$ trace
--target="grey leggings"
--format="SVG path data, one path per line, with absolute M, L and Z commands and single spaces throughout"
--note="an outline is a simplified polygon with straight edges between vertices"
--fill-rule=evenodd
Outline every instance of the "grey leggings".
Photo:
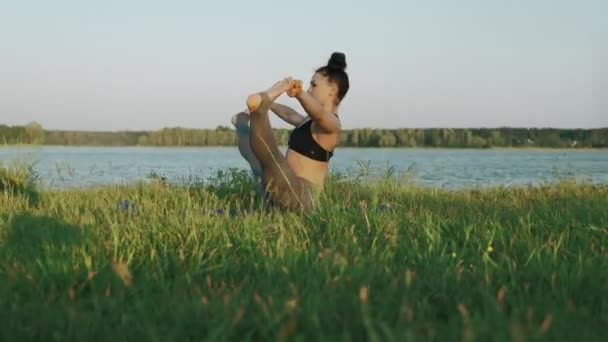
M 268 112 L 271 102 L 266 93 L 262 92 L 262 103 L 256 111 L 250 113 L 250 144 L 253 152 L 260 163 L 262 172 L 262 184 L 265 190 L 267 198 L 272 205 L 282 209 L 299 211 L 309 209 L 314 205 L 315 193 L 315 185 L 308 181 L 297 176 L 289 166 L 284 155 L 280 152 L 271 128 Z

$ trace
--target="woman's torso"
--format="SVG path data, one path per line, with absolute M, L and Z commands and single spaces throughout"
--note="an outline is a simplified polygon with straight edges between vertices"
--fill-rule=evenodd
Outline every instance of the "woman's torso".
M 288 148 L 286 156 L 288 164 L 297 176 L 305 179 L 313 183 L 321 186 L 324 184 L 329 168 L 329 163 L 328 158 L 318 158 L 322 160 L 316 160 L 290 148 Z M 305 127 L 307 130 L 299 134 L 308 134 L 312 133 L 312 137 L 317 145 L 317 150 L 321 150 L 331 155 L 337 144 L 340 134 L 339 132 L 327 134 L 317 127 L 316 123 L 312 122 L 305 122 L 302 126 L 307 124 L 311 127 Z

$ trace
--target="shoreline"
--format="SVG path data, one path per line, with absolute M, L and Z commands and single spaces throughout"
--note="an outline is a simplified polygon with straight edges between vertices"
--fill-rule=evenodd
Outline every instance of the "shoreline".
M 548 152 L 549 151 L 608 151 L 608 147 L 516 147 L 490 147 L 486 148 L 474 147 L 430 147 L 422 146 L 412 147 L 398 146 L 392 147 L 364 146 L 359 147 L 355 146 L 339 146 L 335 150 L 352 150 L 359 149 L 382 150 L 455 150 L 463 151 L 464 150 L 490 151 L 514 151 L 519 150 Z M 0 149 L 23 148 L 61 148 L 120 149 L 136 148 L 141 149 L 226 149 L 237 148 L 237 145 L 217 145 L 195 146 L 157 146 L 135 145 L 40 145 L 19 144 L 15 145 L 0 145 Z M 287 148 L 287 145 L 279 146 L 280 150 Z

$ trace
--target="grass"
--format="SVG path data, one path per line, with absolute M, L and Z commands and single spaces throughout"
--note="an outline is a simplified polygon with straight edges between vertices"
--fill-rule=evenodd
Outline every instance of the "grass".
M 37 184 L 38 180 L 38 176 L 35 171 L 33 165 L 29 164 L 24 164 L 19 162 L 15 162 L 7 166 L 3 166 L 0 162 L 0 194 L 4 194 L 6 197 L 11 196 L 21 196 L 26 197 L 30 204 L 34 204 L 38 203 L 40 196 Z
M 608 187 L 567 182 L 535 188 L 446 191 L 405 187 L 391 182 L 362 185 L 355 182 L 331 181 L 320 209 L 304 216 L 263 210 L 249 179 L 238 173 L 221 173 L 210 183 L 195 181 L 180 185 L 168 184 L 158 177 L 150 182 L 124 187 L 106 187 L 65 191 L 37 190 L 31 177 L 5 167 L 0 173 L 4 185 L 0 193 L 0 340 L 101 340 L 124 341 L 140 338 L 153 341 L 231 340 L 508 341 L 604 341 L 608 336 Z

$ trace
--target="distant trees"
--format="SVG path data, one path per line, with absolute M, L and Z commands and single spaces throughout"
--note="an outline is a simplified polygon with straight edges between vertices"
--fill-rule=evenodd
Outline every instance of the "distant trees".
M 454 148 L 528 147 L 563 148 L 608 147 L 608 128 L 593 129 L 513 128 L 501 127 L 499 128 L 478 128 L 462 129 L 436 128 L 414 129 L 410 128 L 396 129 L 372 129 L 368 128 L 345 130 L 341 133 L 339 145 L 353 147 L 431 147 Z M 234 129 L 224 126 L 219 126 L 214 129 L 195 129 L 175 127 L 152 131 L 99 132 L 44 130 L 40 124 L 34 122 L 24 126 L 14 126 L 0 125 L 0 144 L 8 144 L 83 145 L 88 146 L 235 146 L 237 141 Z M 287 144 L 290 132 L 288 129 L 275 129 L 273 132 L 278 143 L 283 146 Z
M 45 140 L 45 133 L 42 127 L 39 123 L 35 122 L 31 122 L 24 127 L 24 141 L 29 144 L 43 144 Z
M 22 143 L 25 139 L 25 127 L 19 126 L 14 126 L 0 125 L 0 143 L 5 145 L 8 144 L 17 144 Z
M 14 126 L 0 125 L 0 144 L 12 145 L 15 144 L 43 144 L 45 140 L 45 132 L 40 124 L 36 122 L 32 122 L 24 126 Z

